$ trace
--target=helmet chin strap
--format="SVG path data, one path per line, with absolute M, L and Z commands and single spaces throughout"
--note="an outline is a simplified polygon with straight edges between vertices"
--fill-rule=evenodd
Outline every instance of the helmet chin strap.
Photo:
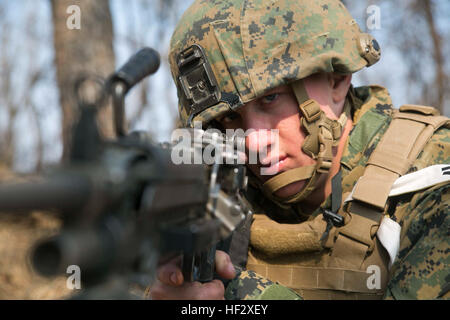
M 315 165 L 301 167 L 289 170 L 279 174 L 265 182 L 262 186 L 262 190 L 267 197 L 282 207 L 291 204 L 300 202 L 310 195 L 317 187 L 318 178 L 320 173 L 328 173 L 331 168 L 333 157 L 332 148 L 337 146 L 347 119 L 346 113 L 349 112 L 350 106 L 347 99 L 344 106 L 344 111 L 338 120 L 333 120 L 327 117 L 325 113 L 320 109 L 320 105 L 314 100 L 309 98 L 302 79 L 290 84 L 299 104 L 299 108 L 301 113 L 301 125 L 307 134 L 301 150 L 317 161 Z M 275 196 L 275 193 L 282 188 L 292 183 L 304 180 L 309 179 L 305 187 L 297 193 L 288 197 L 281 197 Z

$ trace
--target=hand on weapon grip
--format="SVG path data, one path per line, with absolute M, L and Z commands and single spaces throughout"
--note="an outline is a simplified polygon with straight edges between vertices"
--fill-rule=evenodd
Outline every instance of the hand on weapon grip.
M 150 289 L 150 295 L 152 300 L 223 300 L 225 289 L 222 281 L 216 279 L 208 283 L 192 282 L 184 282 L 182 271 L 180 267 L 181 258 L 178 257 L 159 267 L 157 274 L 157 279 L 155 283 Z M 235 276 L 235 270 L 227 253 L 217 250 L 215 258 L 215 265 L 217 274 L 224 279 L 233 279 Z

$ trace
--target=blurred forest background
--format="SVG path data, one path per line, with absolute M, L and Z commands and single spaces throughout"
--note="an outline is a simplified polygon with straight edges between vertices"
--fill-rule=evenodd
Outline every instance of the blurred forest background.
M 176 91 L 171 79 L 166 57 L 170 38 L 176 22 L 192 0 L 22 0 L 12 1 L 0 0 L 0 166 L 20 173 L 39 172 L 45 164 L 57 162 L 67 153 L 71 126 L 77 114 L 77 107 L 73 97 L 73 81 L 79 73 L 89 71 L 105 76 L 121 65 L 139 48 L 149 46 L 158 50 L 162 58 L 162 65 L 157 74 L 147 79 L 132 91 L 127 100 L 127 118 L 130 129 L 149 130 L 158 141 L 168 140 L 177 114 Z M 450 2 L 446 0 L 373 0 L 357 1 L 344 1 L 362 29 L 373 34 L 380 43 L 382 50 L 382 60 L 373 67 L 357 73 L 354 78 L 354 85 L 379 84 L 389 88 L 396 106 L 406 103 L 433 105 L 449 116 L 449 84 L 450 58 L 445 53 L 450 51 Z M 68 30 L 67 22 L 72 12 L 67 8 L 75 3 L 81 10 L 81 29 Z M 112 135 L 110 116 L 106 107 L 99 116 L 105 135 Z
M 106 77 L 142 47 L 149 46 L 159 51 L 162 61 L 160 70 L 137 86 L 127 97 L 126 113 L 129 129 L 149 130 L 157 141 L 169 140 L 177 114 L 177 101 L 175 87 L 172 83 L 167 58 L 170 37 L 177 20 L 193 0 L 18 0 L 14 1 L 0 0 L 0 180 L 15 179 L 23 174 L 40 173 L 47 165 L 57 163 L 68 154 L 71 128 L 77 116 L 77 108 L 73 96 L 73 81 L 79 73 L 90 71 Z M 382 46 L 382 59 L 378 64 L 355 75 L 353 85 L 380 84 L 390 89 L 395 107 L 407 103 L 437 106 L 445 115 L 450 116 L 449 74 L 450 70 L 450 25 L 450 0 L 344 0 L 347 6 L 363 31 L 372 33 Z M 49 285 L 58 290 L 47 290 L 42 287 L 43 280 L 28 272 L 24 263 L 26 249 L 39 235 L 55 232 L 59 227 L 57 219 L 37 214 L 27 218 L 0 219 L 0 268 L 0 298 L 56 298 L 66 294 L 61 278 Z M 111 108 L 104 108 L 98 118 L 105 136 L 112 136 Z M 68 29 L 67 22 L 73 12 L 67 10 L 72 4 L 81 8 L 81 29 Z M 11 250 L 9 243 L 18 243 L 18 248 Z

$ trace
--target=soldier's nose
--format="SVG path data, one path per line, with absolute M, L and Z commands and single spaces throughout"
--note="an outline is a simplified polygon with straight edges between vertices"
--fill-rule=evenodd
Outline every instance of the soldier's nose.
M 251 158 L 254 162 L 250 164 L 255 164 L 257 157 L 261 158 L 265 158 L 271 150 L 272 146 L 277 145 L 277 138 L 276 134 L 277 134 L 275 130 L 263 129 L 256 130 L 252 129 L 254 130 L 249 130 L 246 136 L 246 147 L 248 154 L 248 158 L 250 162 Z

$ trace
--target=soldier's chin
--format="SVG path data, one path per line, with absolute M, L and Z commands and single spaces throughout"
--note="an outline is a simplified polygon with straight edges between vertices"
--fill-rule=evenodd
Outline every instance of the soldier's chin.
M 297 193 L 301 191 L 305 187 L 307 180 L 301 180 L 303 181 L 299 181 L 295 182 L 283 187 L 276 192 L 275 191 L 275 196 L 282 198 L 286 198 L 296 194 Z

